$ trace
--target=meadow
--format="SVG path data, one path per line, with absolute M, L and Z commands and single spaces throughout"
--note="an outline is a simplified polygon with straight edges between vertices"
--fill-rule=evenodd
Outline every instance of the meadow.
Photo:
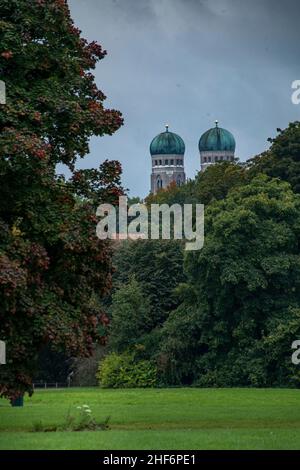
M 48 449 L 52 450 L 75 449 L 111 450 L 118 449 L 142 449 L 151 450 L 182 449 L 187 450 L 200 449 L 300 449 L 300 391 L 295 389 L 200 389 L 196 388 L 152 389 L 102 389 L 96 388 L 74 389 L 42 390 L 36 391 L 31 399 L 27 397 L 23 408 L 11 407 L 7 400 L 0 400 L 0 449 Z M 78 413 L 77 406 L 89 405 L 96 420 L 102 421 L 110 415 L 110 426 L 108 430 L 90 431 L 36 432 L 38 423 L 48 426 L 63 424 L 68 413 Z

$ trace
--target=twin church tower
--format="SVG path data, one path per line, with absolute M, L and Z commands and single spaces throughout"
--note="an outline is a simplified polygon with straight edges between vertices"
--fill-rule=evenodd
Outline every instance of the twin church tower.
M 155 137 L 150 144 L 150 152 L 152 160 L 151 192 L 155 194 L 160 188 L 165 188 L 174 182 L 179 186 L 186 181 L 186 177 L 184 169 L 184 163 L 185 145 L 183 139 L 178 135 L 170 131 L 167 125 L 166 130 Z M 225 160 L 230 161 L 234 161 L 235 148 L 236 144 L 233 135 L 228 131 L 218 126 L 218 121 L 216 121 L 215 126 L 204 133 L 199 140 L 200 161 L 201 171 L 203 171 L 210 165 Z

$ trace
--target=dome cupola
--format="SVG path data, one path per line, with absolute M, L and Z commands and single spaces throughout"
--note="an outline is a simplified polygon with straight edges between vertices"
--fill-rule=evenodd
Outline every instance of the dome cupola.
M 185 145 L 183 139 L 178 135 L 174 133 L 169 131 L 168 126 L 166 126 L 166 131 L 156 136 L 152 141 L 150 145 L 150 153 L 152 156 L 157 155 L 184 155 L 185 151 Z
M 204 133 L 199 140 L 200 162 L 201 167 L 201 171 L 203 171 L 209 166 L 216 163 L 224 161 L 229 161 L 233 162 L 235 158 L 235 149 L 236 145 L 235 140 L 233 136 L 229 131 L 218 126 L 218 121 L 215 121 L 215 126 Z
M 235 152 L 236 145 L 235 140 L 233 136 L 229 131 L 218 126 L 218 121 L 216 121 L 216 126 L 210 129 L 204 133 L 201 137 L 199 141 L 199 152 L 211 152 L 220 151 Z

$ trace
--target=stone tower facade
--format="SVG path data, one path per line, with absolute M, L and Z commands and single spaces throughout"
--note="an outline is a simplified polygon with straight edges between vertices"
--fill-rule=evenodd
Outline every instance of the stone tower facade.
M 186 181 L 186 177 L 184 169 L 184 162 L 185 144 L 181 137 L 174 133 L 170 132 L 168 126 L 166 126 L 166 131 L 160 134 L 153 139 L 150 146 L 150 151 L 152 162 L 151 185 L 151 191 L 154 195 L 161 189 L 169 186 L 173 182 L 179 186 Z
M 218 127 L 218 121 L 215 121 L 215 127 L 210 129 L 204 133 L 201 137 L 199 141 L 200 163 L 201 172 L 203 171 L 209 166 L 216 163 L 223 161 L 234 161 L 235 155 L 235 149 L 236 145 L 235 140 L 232 134 L 228 130 Z

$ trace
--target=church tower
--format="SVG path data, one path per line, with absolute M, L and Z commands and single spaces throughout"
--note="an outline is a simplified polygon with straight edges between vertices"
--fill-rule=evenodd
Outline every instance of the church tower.
M 184 183 L 186 179 L 184 168 L 184 160 L 185 146 L 184 142 L 180 136 L 169 131 L 168 125 L 166 125 L 166 130 L 155 137 L 150 144 L 150 152 L 152 160 L 151 191 L 155 195 L 159 189 L 168 187 L 174 181 L 178 186 Z
M 235 149 L 236 145 L 235 140 L 233 136 L 229 131 L 218 126 L 218 121 L 215 121 L 215 127 L 210 129 L 204 133 L 201 137 L 199 141 L 200 163 L 201 171 L 203 171 L 212 164 L 222 161 L 233 161 L 235 157 Z

